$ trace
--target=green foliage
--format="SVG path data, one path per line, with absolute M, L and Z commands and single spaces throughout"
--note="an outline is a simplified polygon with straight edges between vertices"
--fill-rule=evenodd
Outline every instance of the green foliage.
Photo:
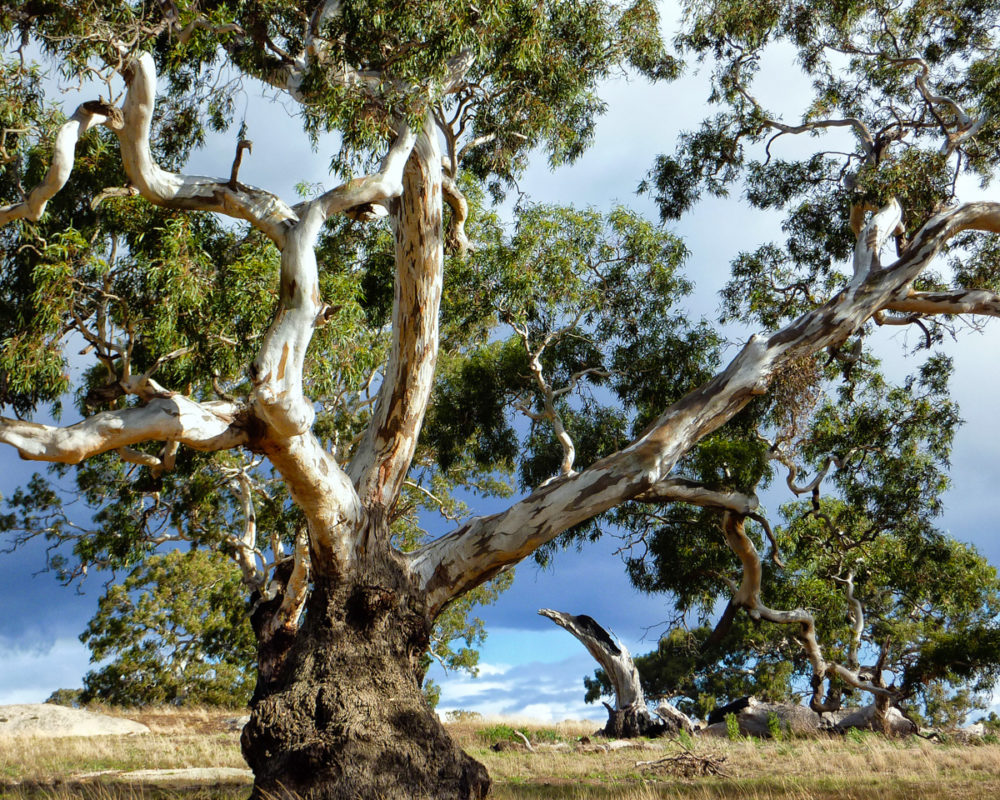
M 61 688 L 52 692 L 49 697 L 45 700 L 45 703 L 63 706 L 73 708 L 78 708 L 81 704 L 82 689 L 69 689 Z
M 743 738 L 740 731 L 738 715 L 732 713 L 725 715 L 725 721 L 727 736 L 731 741 L 739 741 Z
M 573 161 L 586 148 L 603 105 L 596 88 L 622 69 L 660 80 L 675 77 L 680 61 L 666 51 L 654 1 L 436 0 L 414 5 L 361 0 L 321 19 L 321 0 L 177 0 L 171 3 L 27 1 L 0 7 L 0 43 L 17 46 L 24 36 L 56 61 L 64 78 L 110 74 L 121 64 L 117 41 L 154 53 L 163 93 L 152 135 L 153 155 L 167 168 L 180 168 L 209 131 L 232 125 L 244 79 L 259 79 L 299 99 L 307 134 L 340 133 L 332 168 L 348 174 L 380 159 L 394 130 L 436 118 L 470 205 L 467 229 L 475 246 L 468 260 L 449 257 L 443 289 L 438 374 L 407 487 L 390 515 L 394 542 L 407 551 L 438 532 L 431 514 L 461 520 L 469 494 L 499 496 L 533 488 L 570 468 L 561 426 L 575 445 L 572 469 L 582 470 L 632 440 L 669 405 L 708 380 L 727 346 L 721 334 L 679 307 L 692 287 L 681 271 L 688 253 L 677 237 L 630 212 L 519 204 L 509 230 L 485 206 L 515 182 L 533 150 L 543 149 L 552 165 Z M 705 195 L 724 196 L 741 186 L 750 207 L 784 213 L 784 242 L 762 242 L 739 254 L 722 295 L 722 318 L 775 328 L 830 299 L 845 281 L 859 220 L 894 197 L 905 207 L 897 255 L 926 220 L 951 201 L 962 174 L 989 182 L 1000 154 L 1000 127 L 991 119 L 967 137 L 958 107 L 984 120 L 1000 110 L 1000 77 L 994 42 L 1000 7 L 980 0 L 923 0 L 913 3 L 718 0 L 687 4 L 677 53 L 702 62 L 710 75 L 712 115 L 656 162 L 643 188 L 655 196 L 664 219 L 678 219 Z M 812 608 L 830 657 L 843 659 L 852 649 L 842 581 L 849 572 L 866 611 L 863 647 L 883 652 L 888 668 L 934 719 L 971 702 L 995 675 L 998 580 L 981 556 L 935 529 L 958 411 L 947 395 L 948 360 L 933 354 L 900 385 L 889 385 L 865 346 L 865 332 L 828 354 L 804 356 L 771 377 L 771 389 L 682 456 L 674 474 L 714 490 L 751 494 L 773 481 L 776 459 L 810 476 L 837 464 L 810 503 L 788 505 L 776 536 L 785 566 L 764 564 L 765 597 L 772 606 Z M 250 392 L 246 369 L 272 316 L 279 265 L 277 249 L 259 234 L 126 197 L 98 198 L 103 188 L 126 184 L 113 134 L 97 129 L 82 138 L 69 182 L 39 221 L 0 227 L 0 406 L 22 417 L 45 407 L 55 415 L 71 390 L 79 414 L 131 408 L 122 380 L 142 373 L 201 401 Z M 206 697 L 220 697 L 247 660 L 225 635 L 244 641 L 233 610 L 242 603 L 232 563 L 246 519 L 234 475 L 251 483 L 257 523 L 256 553 L 273 566 L 289 549 L 303 521 L 282 484 L 253 454 L 179 452 L 172 470 L 146 470 L 109 454 L 38 477 L 10 496 L 0 529 L 18 542 L 41 536 L 62 579 L 73 579 L 91 566 L 129 571 L 126 582 L 110 589 L 85 638 L 114 662 L 88 678 L 87 692 L 139 702 L 182 697 L 179 674 Z M 694 629 L 671 628 L 655 652 L 637 659 L 650 696 L 677 694 L 699 714 L 740 693 L 784 700 L 809 668 L 788 632 L 735 616 L 716 634 L 706 624 L 730 588 L 734 564 L 711 509 L 634 501 L 574 527 L 537 555 L 614 530 L 636 547 L 626 566 L 637 587 L 667 594 Z M 368 421 L 388 350 L 395 260 L 391 230 L 344 220 L 328 223 L 318 250 L 321 290 L 332 317 L 311 343 L 304 390 L 315 403 L 317 433 L 344 464 Z M 43 99 L 41 71 L 19 61 L 0 66 L 1 203 L 16 202 L 46 171 L 61 113 Z M 450 606 L 439 620 L 431 653 L 446 666 L 474 670 L 483 624 L 470 616 L 474 602 L 491 602 L 511 579 L 509 572 Z M 812 84 L 812 95 L 799 120 L 781 120 L 754 98 L 755 83 L 774 45 L 792 50 Z M 1000 287 L 1000 248 L 971 233 L 953 241 L 949 270 L 920 278 L 913 288 Z M 778 150 L 797 125 L 814 135 L 839 127 L 853 142 L 792 159 Z M 166 588 L 200 581 L 220 592 L 217 617 L 189 592 L 171 605 Z M 65 353 L 83 338 L 91 355 L 81 370 Z M 746 528 L 758 552 L 770 546 L 759 523 Z M 166 540 L 193 548 L 183 556 L 155 551 Z M 174 628 L 184 628 L 203 655 L 193 659 Z M 592 699 L 608 688 L 599 674 L 587 684 Z M 926 328 L 927 345 L 942 339 L 943 327 Z M 301 75 L 291 54 L 311 53 Z M 136 445 L 139 455 L 160 454 L 160 446 Z
M 108 662 L 86 675 L 81 701 L 99 700 L 121 706 L 172 704 L 243 706 L 248 702 L 255 679 L 255 642 L 246 611 L 246 602 L 238 574 L 225 559 L 208 551 L 194 550 L 188 552 L 174 551 L 148 557 L 120 583 L 110 586 L 99 602 L 98 611 L 80 638 L 91 650 L 93 662 Z
M 509 742 L 520 741 L 515 732 L 515 729 L 504 723 L 497 723 L 497 724 L 486 726 L 481 728 L 476 731 L 477 736 L 487 745 L 491 745 L 500 742 Z
M 782 740 L 785 736 L 785 730 L 778 715 L 773 712 L 769 712 L 766 721 L 768 731 L 770 738 L 776 741 Z
M 865 617 L 859 656 L 881 654 L 896 686 L 930 721 L 949 724 L 980 704 L 997 679 L 1000 657 L 996 642 L 1000 587 L 996 570 L 970 546 L 945 536 L 932 523 L 940 513 L 952 438 L 959 422 L 958 409 L 948 395 L 949 359 L 933 354 L 903 384 L 891 386 L 872 365 L 860 358 L 847 379 L 828 368 L 826 382 L 813 365 L 802 365 L 774 389 L 774 408 L 750 417 L 792 453 L 789 462 L 813 475 L 837 461 L 823 489 L 806 502 L 791 503 L 780 510 L 785 523 L 774 531 L 782 564 L 763 561 L 763 602 L 773 609 L 809 608 L 826 657 L 843 663 L 851 654 L 853 630 L 844 582 L 849 573 Z M 707 624 L 732 592 L 725 579 L 738 567 L 719 530 L 719 513 L 709 508 L 631 504 L 615 514 L 634 550 L 626 565 L 633 583 L 644 591 L 667 594 L 678 611 L 699 624 L 670 629 L 653 652 L 635 657 L 647 698 L 677 697 L 680 709 L 703 718 L 712 708 L 748 694 L 774 703 L 798 698 L 812 669 L 785 626 L 756 622 L 730 606 L 713 629 Z M 768 478 L 761 437 L 750 440 L 709 439 L 682 463 L 692 477 L 716 489 L 751 493 Z M 588 702 L 611 692 L 605 675 L 585 679 Z M 746 531 L 760 554 L 769 547 L 759 526 L 748 519 Z

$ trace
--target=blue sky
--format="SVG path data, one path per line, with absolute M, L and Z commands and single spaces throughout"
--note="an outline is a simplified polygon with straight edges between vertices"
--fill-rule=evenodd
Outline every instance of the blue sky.
M 664 598 L 639 595 L 629 585 L 610 539 L 583 548 L 556 554 L 551 568 L 542 570 L 529 560 L 518 567 L 513 588 L 494 606 L 481 610 L 489 633 L 482 655 L 479 679 L 432 670 L 432 677 L 443 686 L 441 709 L 460 708 L 553 720 L 606 716 L 602 707 L 584 705 L 582 678 L 596 666 L 576 640 L 536 613 L 542 607 L 591 615 L 613 630 L 634 653 L 653 648 L 657 625 L 672 613 Z M 596 144 L 576 165 L 550 173 L 540 156 L 519 186 L 532 200 L 609 207 L 620 201 L 656 217 L 651 202 L 634 194 L 656 154 L 671 149 L 678 131 L 695 125 L 704 113 L 705 82 L 695 74 L 683 83 L 652 87 L 640 81 L 618 81 L 605 87 L 610 110 L 598 127 Z M 90 654 L 76 638 L 94 612 L 101 589 L 100 578 L 91 577 L 78 589 L 59 586 L 52 575 L 32 575 L 44 566 L 43 547 L 33 545 L 0 561 L 0 703 L 41 701 L 56 688 L 79 686 Z M 984 333 L 967 332 L 944 348 L 956 361 L 954 391 L 967 424 L 958 435 L 953 457 L 953 489 L 948 493 L 942 525 L 958 538 L 975 543 L 994 564 L 1000 564 L 1000 537 L 990 524 L 998 470 L 996 455 L 998 437 L 996 355 L 1000 339 L 1000 329 L 988 325 Z M 697 289 L 689 305 L 697 314 L 714 315 L 732 256 L 741 248 L 782 235 L 776 218 L 744 209 L 737 198 L 704 200 L 675 230 L 692 251 L 687 270 Z M 240 179 L 270 189 L 291 200 L 297 181 L 322 181 L 329 154 L 313 152 L 297 121 L 256 100 L 248 105 L 249 136 L 255 141 L 253 153 L 244 158 Z M 191 163 L 191 172 L 226 175 L 232 158 L 232 135 L 215 140 Z M 777 105 L 801 92 L 801 79 L 783 64 L 776 63 L 762 100 Z M 895 329 L 874 334 L 891 374 L 905 375 L 906 334 Z M 6 495 L 40 466 L 20 462 L 12 449 L 1 449 L 0 493 Z M 762 499 L 773 508 L 788 497 L 773 492 Z M 813 144 L 784 138 L 780 145 L 789 149 Z

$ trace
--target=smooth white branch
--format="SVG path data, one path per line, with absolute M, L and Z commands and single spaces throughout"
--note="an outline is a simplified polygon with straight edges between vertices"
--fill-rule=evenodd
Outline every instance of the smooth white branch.
M 121 113 L 116 109 L 101 102 L 87 102 L 79 106 L 71 117 L 60 128 L 53 143 L 53 152 L 49 168 L 41 182 L 31 190 L 22 202 L 0 207 L 0 226 L 18 219 L 37 221 L 41 218 L 47 204 L 65 185 L 72 171 L 75 159 L 75 148 L 81 136 L 94 127 L 106 123 L 113 127 L 121 125 Z
M 228 179 L 183 175 L 163 170 L 154 160 L 149 146 L 156 91 L 156 74 L 154 61 L 150 53 L 140 53 L 125 67 L 124 76 L 128 88 L 122 110 L 124 123 L 117 131 L 124 168 L 130 180 L 142 196 L 152 204 L 176 209 L 210 211 L 248 221 L 281 247 L 288 227 L 298 221 L 298 217 L 290 207 L 270 192 L 240 183 L 232 184 Z
M 230 402 L 211 402 L 199 403 L 177 394 L 155 398 L 143 406 L 98 413 L 72 426 L 60 427 L 0 417 L 0 442 L 15 447 L 23 459 L 73 464 L 97 454 L 149 441 L 176 441 L 198 450 L 215 451 L 234 448 L 246 443 L 249 437 L 240 424 L 240 407 Z
M 957 289 L 933 292 L 929 291 L 915 291 L 911 290 L 900 293 L 883 306 L 884 310 L 910 314 L 933 315 L 954 315 L 965 314 L 1000 317 L 1000 295 L 991 291 L 971 289 Z

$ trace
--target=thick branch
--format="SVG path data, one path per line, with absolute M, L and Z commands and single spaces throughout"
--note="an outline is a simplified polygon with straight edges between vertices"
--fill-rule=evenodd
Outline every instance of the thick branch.
M 21 203 L 0 207 L 0 226 L 21 218 L 36 221 L 40 219 L 49 200 L 61 190 L 68 180 L 74 164 L 76 146 L 80 137 L 92 128 L 110 121 L 111 127 L 122 124 L 119 111 L 102 103 L 88 102 L 79 106 L 67 122 L 62 125 L 55 138 L 50 166 L 41 183 L 33 189 Z
M 844 583 L 846 588 L 846 596 L 849 608 L 849 616 L 852 623 L 852 637 L 848 655 L 848 667 L 855 672 L 860 668 L 859 652 L 864 629 L 864 612 L 862 603 L 856 597 L 854 593 L 854 573 L 852 569 L 845 578 L 833 578 Z
M 394 198 L 399 197 L 403 190 L 403 177 L 406 166 L 418 137 L 405 125 L 401 125 L 401 129 L 389 149 L 377 173 L 352 180 L 324 194 L 315 201 L 327 217 L 340 213 L 377 204 L 385 206 Z M 376 212 L 372 212 L 372 216 L 381 216 Z
M 468 204 L 466 198 L 458 188 L 457 183 L 446 173 L 442 173 L 442 188 L 444 200 L 448 203 L 451 210 L 451 218 L 448 233 L 448 244 L 460 258 L 465 258 L 469 250 L 470 244 L 465 229 L 465 223 L 468 217 Z
M 942 314 L 947 315 L 970 314 L 996 317 L 1000 316 L 1000 295 L 990 291 L 958 289 L 938 292 L 919 292 L 910 290 L 902 296 L 892 299 L 884 306 L 884 310 L 906 313 L 937 315 Z
M 148 441 L 176 441 L 198 450 L 213 451 L 235 448 L 247 442 L 248 435 L 239 425 L 239 407 L 229 402 L 208 402 L 199 404 L 178 394 L 154 399 L 146 405 L 122 410 L 102 412 L 69 427 L 58 427 L 0 417 L 0 442 L 14 446 L 23 459 L 75 464 L 93 455 Z
M 293 565 L 287 581 L 283 587 L 277 587 L 282 593 L 281 603 L 276 611 L 265 621 L 264 638 L 270 640 L 282 629 L 291 633 L 297 630 L 308 598 L 311 563 L 309 551 L 309 536 L 304 528 L 298 531 L 296 536 Z
M 412 570 L 427 589 L 430 608 L 436 611 L 453 597 L 492 577 L 505 565 L 515 563 L 568 528 L 647 491 L 668 476 L 678 459 L 695 443 L 730 419 L 754 397 L 767 391 L 771 377 L 786 364 L 828 346 L 841 344 L 903 287 L 909 284 L 931 261 L 950 238 L 967 229 L 1000 232 L 1000 203 L 972 203 L 938 214 L 919 230 L 901 258 L 880 270 L 875 246 L 865 246 L 871 260 L 866 265 L 858 258 L 858 269 L 853 282 L 828 302 L 768 337 L 754 336 L 724 371 L 668 408 L 633 444 L 599 461 L 585 471 L 553 481 L 499 514 L 471 519 L 461 527 L 408 555 Z M 884 218 L 878 214 L 862 237 L 876 245 Z
M 252 591 L 260 589 L 264 578 L 263 570 L 258 567 L 256 558 L 258 551 L 256 546 L 257 534 L 257 523 L 255 507 L 253 500 L 253 484 L 245 470 L 241 469 L 237 471 L 229 485 L 239 498 L 244 517 L 244 526 L 242 535 L 229 537 L 235 549 L 235 559 L 242 572 L 244 584 Z
M 397 266 L 392 321 L 392 340 L 390 354 L 371 421 L 351 462 L 349 472 L 365 505 L 377 504 L 388 508 L 395 502 L 410 464 L 431 391 L 438 350 L 438 318 L 443 276 L 441 157 L 433 121 L 429 119 L 411 153 L 404 173 L 402 195 L 392 207 L 391 221 L 393 225 Z
M 355 533 L 364 515 L 358 496 L 348 478 L 330 453 L 325 450 L 314 434 L 308 432 L 299 436 L 266 438 L 256 445 L 268 458 L 283 478 L 293 499 L 306 518 L 308 524 L 312 571 L 328 575 L 341 574 L 350 562 L 361 554 L 368 543 L 355 541 Z
M 761 561 L 755 547 L 745 532 L 743 517 L 726 512 L 723 521 L 723 529 L 727 544 L 740 560 L 742 565 L 742 579 L 732 598 L 733 605 L 746 608 L 752 617 L 775 623 L 800 626 L 797 637 L 803 645 L 813 669 L 814 678 L 813 682 L 814 694 L 810 705 L 818 711 L 822 705 L 821 687 L 823 678 L 834 675 L 849 685 L 879 695 L 892 695 L 889 691 L 861 678 L 856 667 L 851 669 L 839 664 L 826 661 L 816 636 L 815 620 L 811 614 L 803 609 L 785 610 L 772 609 L 764 605 L 760 598 L 762 575 Z
M 723 509 L 746 515 L 756 512 L 759 507 L 759 500 L 755 494 L 749 495 L 733 491 L 711 490 L 699 483 L 691 480 L 671 477 L 659 482 L 647 491 L 635 497 L 637 501 L 645 503 L 682 502 L 697 506 Z
M 247 220 L 281 247 L 288 227 L 299 220 L 294 211 L 276 196 L 264 190 L 241 184 L 231 185 L 228 179 L 181 175 L 161 169 L 154 161 L 150 148 L 150 136 L 156 89 L 155 66 L 151 54 L 141 52 L 124 71 L 128 90 L 123 107 L 124 125 L 116 132 L 119 138 L 124 168 L 129 178 L 144 198 L 157 205 L 179 209 L 209 211 Z

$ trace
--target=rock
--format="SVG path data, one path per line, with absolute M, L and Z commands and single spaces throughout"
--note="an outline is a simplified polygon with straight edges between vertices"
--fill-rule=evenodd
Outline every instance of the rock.
M 963 744 L 968 744 L 984 737 L 988 732 L 985 725 L 981 722 L 970 725 L 947 732 L 947 734 L 953 741 Z
M 527 752 L 528 750 L 527 746 L 521 742 L 517 742 L 508 740 L 499 740 L 490 746 L 490 749 L 496 752 L 517 751 L 522 751 Z
M 872 730 L 875 710 L 875 704 L 855 710 L 844 717 L 836 726 L 837 731 L 843 732 L 852 728 L 867 729 Z M 909 735 L 917 732 L 917 726 L 911 721 L 905 718 L 901 712 L 896 707 L 890 707 L 887 714 L 890 731 L 893 735 Z
M 0 706 L 0 737 L 54 737 L 132 735 L 149 733 L 149 727 L 132 720 L 51 704 L 20 704 Z
M 761 702 L 752 697 L 746 697 L 712 712 L 708 719 L 710 724 L 701 731 L 702 735 L 717 736 L 729 736 L 725 718 L 730 712 L 736 715 L 741 734 L 763 738 L 771 737 L 771 728 L 769 721 L 772 715 L 777 718 L 782 731 L 800 735 L 812 734 L 825 727 L 819 715 L 805 706 L 794 704 L 774 704 Z
M 253 774 L 251 770 L 244 768 L 211 767 L 199 768 L 148 770 L 120 773 L 115 776 L 114 781 L 125 783 L 138 783 L 166 787 L 175 790 L 185 788 L 199 788 L 207 785 L 226 784 L 244 784 L 253 782 Z
M 250 715 L 249 714 L 229 719 L 224 722 L 228 730 L 239 732 L 249 723 Z
M 654 746 L 649 743 L 635 740 L 613 740 L 606 743 L 605 747 L 610 752 L 625 749 L 648 749 Z
M 718 707 L 712 710 L 709 714 L 707 720 L 708 726 L 720 723 L 724 723 L 726 716 L 732 713 L 739 714 L 751 705 L 758 702 L 754 697 L 742 697 L 724 706 Z

